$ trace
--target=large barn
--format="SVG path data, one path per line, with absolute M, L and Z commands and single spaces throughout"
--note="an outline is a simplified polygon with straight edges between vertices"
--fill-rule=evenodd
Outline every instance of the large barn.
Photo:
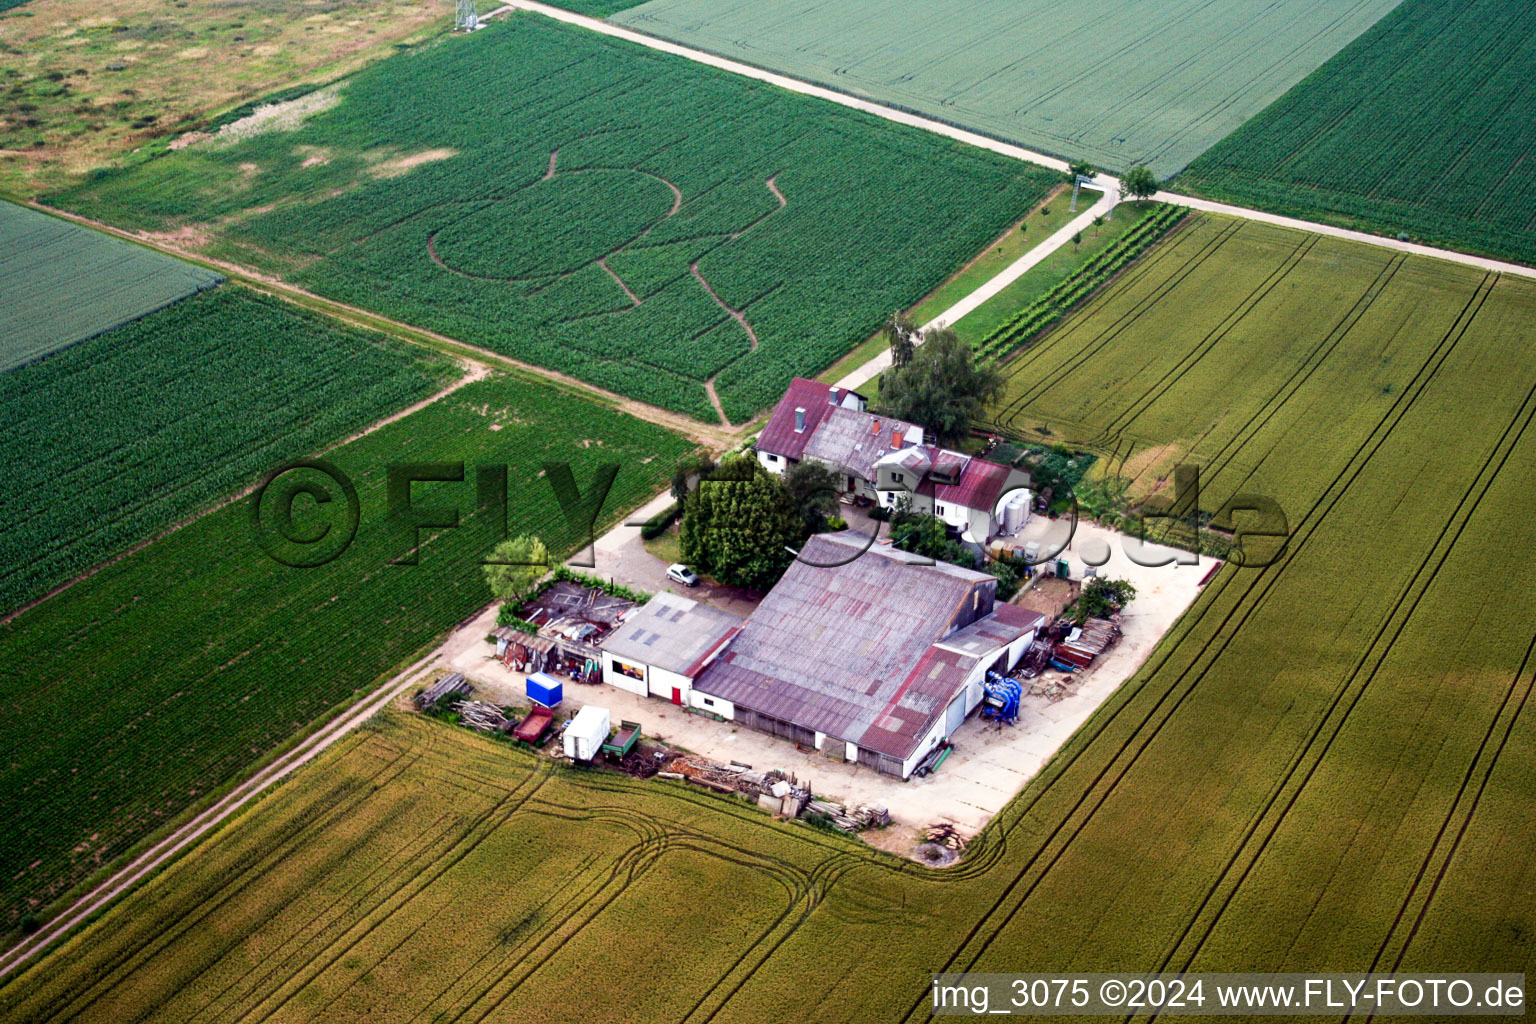
M 906 779 L 926 754 L 952 734 L 982 700 L 985 672 L 1012 668 L 1032 641 L 1044 617 L 1011 605 L 995 604 L 996 578 L 877 544 L 860 554 L 869 539 L 856 533 L 813 536 L 778 584 L 692 682 L 692 704 L 746 725 Z

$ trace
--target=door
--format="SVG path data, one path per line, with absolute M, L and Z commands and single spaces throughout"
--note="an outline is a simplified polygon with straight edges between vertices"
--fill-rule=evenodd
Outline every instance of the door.
M 678 687 L 673 687 L 671 701 L 675 705 L 682 705 L 682 690 Z

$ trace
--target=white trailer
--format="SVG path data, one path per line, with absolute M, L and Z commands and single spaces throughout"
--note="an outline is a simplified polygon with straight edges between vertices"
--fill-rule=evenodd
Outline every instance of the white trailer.
M 566 757 L 578 761 L 591 761 L 597 758 L 611 731 L 611 717 L 608 709 L 589 705 L 581 708 L 567 725 L 563 737 L 563 752 Z

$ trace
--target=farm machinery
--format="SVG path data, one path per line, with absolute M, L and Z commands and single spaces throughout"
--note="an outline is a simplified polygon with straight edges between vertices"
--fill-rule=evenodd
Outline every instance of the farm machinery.
M 1012 724 L 1017 720 L 1022 693 L 1021 685 L 1015 680 L 1002 676 L 995 672 L 988 671 L 983 685 L 982 716 L 1005 725 Z

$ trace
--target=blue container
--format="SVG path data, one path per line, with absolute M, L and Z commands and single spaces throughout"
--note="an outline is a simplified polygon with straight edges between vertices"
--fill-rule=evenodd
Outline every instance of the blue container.
M 528 677 L 526 683 L 526 693 L 531 702 L 547 708 L 552 708 L 560 704 L 563 694 L 561 681 L 543 672 L 538 672 Z

